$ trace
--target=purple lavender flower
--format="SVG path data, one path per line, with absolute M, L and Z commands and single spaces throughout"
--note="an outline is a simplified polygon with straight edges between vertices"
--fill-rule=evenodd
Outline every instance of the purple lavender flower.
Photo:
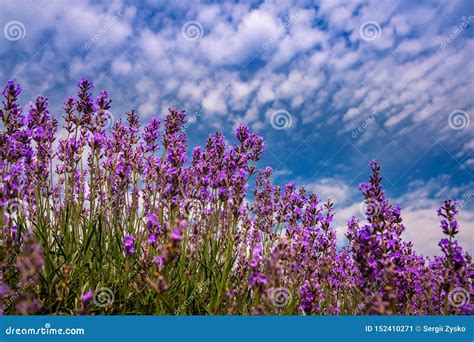
M 84 305 L 88 304 L 92 299 L 93 298 L 93 294 L 92 290 L 90 290 L 88 291 L 80 297 L 81 300 Z
M 65 136 L 57 137 L 57 122 L 49 111 L 47 98 L 39 96 L 29 107 L 26 118 L 17 100 L 22 88 L 10 80 L 3 89 L 4 100 L 0 113 L 3 125 L 0 131 L 0 212 L 2 248 L 0 270 L 0 305 L 15 293 L 22 293 L 0 309 L 0 313 L 12 314 L 51 313 L 136 313 L 144 310 L 167 314 L 185 302 L 185 313 L 244 314 L 404 314 L 470 314 L 472 304 L 453 301 L 455 291 L 471 293 L 472 259 L 455 239 L 461 228 L 457 219 L 457 201 L 447 200 L 437 212 L 444 237 L 439 244 L 442 254 L 430 260 L 415 252 L 411 243 L 403 239 L 404 226 L 400 206 L 391 204 L 383 191 L 380 166 L 372 160 L 370 181 L 359 186 L 366 205 L 366 222 L 352 218 L 348 221 L 347 246 L 338 246 L 334 224 L 334 204 L 291 182 L 282 187 L 272 182 L 273 169 L 256 167 L 265 150 L 264 139 L 240 124 L 235 131 L 235 144 L 227 146 L 223 133 L 217 132 L 208 138 L 205 145 L 196 147 L 189 154 L 187 137 L 184 131 L 185 112 L 169 109 L 160 133 L 160 120 L 155 116 L 143 125 L 135 110 L 128 111 L 124 120 L 118 119 L 107 129 L 111 105 L 108 92 L 102 91 L 94 98 L 92 82 L 81 78 L 77 95 L 63 102 Z M 74 289 L 98 288 L 103 285 L 120 288 L 116 305 L 91 307 L 94 292 L 88 290 L 77 299 Z M 271 297 L 279 289 L 292 298 L 283 304 Z
M 126 255 L 131 255 L 135 253 L 135 242 L 136 238 L 132 235 L 126 235 L 123 242 L 124 244 L 124 251 Z

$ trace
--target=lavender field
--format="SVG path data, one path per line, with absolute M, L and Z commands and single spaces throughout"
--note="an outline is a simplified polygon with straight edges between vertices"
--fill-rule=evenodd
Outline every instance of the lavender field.
M 142 127 L 135 111 L 128 111 L 125 120 L 110 121 L 111 99 L 106 91 L 97 91 L 89 80 L 80 79 L 77 96 L 67 98 L 63 105 L 64 135 L 59 134 L 58 123 L 49 111 L 47 98 L 39 96 L 28 107 L 18 102 L 22 87 L 11 80 L 4 87 L 1 113 L 0 152 L 1 194 L 0 201 L 0 310 L 0 314 L 115 315 L 155 314 L 161 315 L 472 315 L 472 258 L 458 242 L 456 236 L 462 228 L 456 219 L 458 202 L 447 198 L 436 213 L 441 223 L 431 229 L 442 231 L 438 256 L 428 258 L 415 251 L 411 242 L 404 239 L 403 209 L 387 199 L 383 189 L 383 172 L 375 160 L 367 168 L 368 183 L 360 184 L 359 189 L 365 201 L 365 220 L 347 216 L 347 242 L 342 246 L 337 243 L 333 219 L 336 214 L 332 201 L 291 182 L 282 187 L 272 184 L 272 166 L 260 165 L 266 146 L 263 137 L 253 133 L 245 124 L 237 127 L 234 140 L 228 143 L 220 132 L 215 132 L 200 146 L 187 146 L 185 111 L 170 108 L 163 121 L 154 116 Z

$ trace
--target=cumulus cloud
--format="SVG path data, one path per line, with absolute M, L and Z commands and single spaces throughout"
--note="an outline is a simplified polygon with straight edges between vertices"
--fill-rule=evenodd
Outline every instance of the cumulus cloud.
M 314 192 L 323 200 L 331 199 L 331 200 L 339 205 L 341 205 L 345 203 L 352 197 L 354 189 L 351 189 L 344 181 L 332 178 L 322 178 L 315 182 L 305 184 L 304 187 L 310 191 Z
M 184 106 L 192 106 L 198 101 L 203 104 L 219 92 L 219 100 L 209 105 L 212 116 L 228 108 L 243 112 L 249 105 L 249 97 L 259 99 L 255 104 L 259 110 L 273 101 L 287 101 L 289 106 L 304 114 L 305 122 L 316 121 L 320 112 L 311 98 L 321 96 L 323 86 L 333 94 L 327 100 L 344 110 L 334 114 L 343 117 L 347 131 L 363 117 L 368 109 L 384 99 L 389 99 L 394 105 L 393 116 L 382 118 L 387 129 L 395 130 L 406 121 L 417 123 L 443 115 L 454 98 L 460 100 L 464 108 L 472 108 L 473 104 L 462 87 L 451 87 L 453 79 L 465 69 L 467 57 L 457 51 L 472 48 L 472 40 L 460 36 L 466 43 L 464 48 L 455 42 L 441 51 L 438 47 L 443 37 L 440 28 L 424 27 L 420 30 L 422 20 L 413 13 L 435 14 L 433 6 L 402 4 L 407 10 L 391 14 L 390 4 L 382 2 L 353 2 L 323 1 L 316 6 L 306 6 L 298 1 L 278 6 L 269 0 L 254 8 L 244 4 L 229 4 L 225 6 L 194 4 L 187 9 L 184 4 L 176 7 L 157 4 L 158 11 L 150 22 L 139 13 L 148 13 L 151 8 L 139 9 L 116 1 L 104 6 L 84 1 L 76 2 L 65 12 L 57 2 L 37 3 L 44 14 L 41 18 L 34 17 L 34 11 L 25 11 L 26 2 L 8 3 L 2 14 L 2 22 L 19 15 L 26 25 L 31 40 L 12 47 L 27 51 L 35 47 L 41 55 L 41 44 L 50 36 L 51 44 L 58 50 L 55 57 L 71 62 L 68 67 L 70 77 L 104 71 L 106 78 L 114 78 L 113 84 L 121 88 L 140 82 L 144 77 L 151 77 L 154 88 L 162 92 L 157 100 L 167 102 L 167 96 Z M 201 38 L 194 41 L 185 41 L 182 36 L 183 25 L 191 20 L 197 21 L 202 29 Z M 375 22 L 380 28 L 380 37 L 371 42 L 360 38 L 360 28 L 366 21 Z M 197 92 L 179 91 L 189 83 L 204 88 Z M 393 45 L 393 53 L 380 54 L 379 48 Z M 444 11 L 457 12 L 462 4 L 448 6 Z M 232 91 L 225 92 L 221 84 L 234 83 Z M 41 66 L 48 62 L 39 60 Z M 435 130 L 440 125 L 431 124 Z M 404 39 L 409 33 L 413 38 Z M 252 119 L 262 120 L 261 116 Z

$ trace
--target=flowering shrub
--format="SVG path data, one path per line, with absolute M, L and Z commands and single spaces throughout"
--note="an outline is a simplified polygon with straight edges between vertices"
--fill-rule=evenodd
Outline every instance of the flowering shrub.
M 441 228 L 447 237 L 440 242 L 442 255 L 430 260 L 414 252 L 411 243 L 402 240 L 403 226 L 400 207 L 391 204 L 382 191 L 379 165 L 372 161 L 370 182 L 359 187 L 366 201 L 367 220 L 365 224 L 352 217 L 348 222 L 347 245 L 339 249 L 332 221 L 334 214 L 332 203 L 290 183 L 281 188 L 271 183 L 272 168 L 257 169 L 256 163 L 265 151 L 263 139 L 243 125 L 237 127 L 234 146 L 227 146 L 220 132 L 209 137 L 204 148 L 195 147 L 188 162 L 186 136 L 183 130 L 185 114 L 170 108 L 163 125 L 155 116 L 142 129 L 135 111 L 127 112 L 127 123 L 117 120 L 107 132 L 111 100 L 105 90 L 92 99 L 90 81 L 80 79 L 78 97 L 64 101 L 64 134 L 57 135 L 57 121 L 49 114 L 46 97 L 38 97 L 25 114 L 17 102 L 21 88 L 11 80 L 5 85 L 3 107 L 0 111 L 3 124 L 0 136 L 0 173 L 2 177 L 0 199 L 1 250 L 0 307 L 3 314 L 340 314 L 470 314 L 473 306 L 470 302 L 472 261 L 454 239 L 458 231 L 456 201 L 447 200 L 440 209 Z M 256 177 L 250 202 L 249 187 L 251 177 Z

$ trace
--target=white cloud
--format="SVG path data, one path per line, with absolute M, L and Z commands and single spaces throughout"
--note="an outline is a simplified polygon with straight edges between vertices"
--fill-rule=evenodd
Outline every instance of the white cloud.
M 441 254 L 438 243 L 444 237 L 440 226 L 440 219 L 437 215 L 437 208 L 441 206 L 445 199 L 456 198 L 460 204 L 457 219 L 460 225 L 460 233 L 456 236 L 461 246 L 472 255 L 474 251 L 474 210 L 474 182 L 457 187 L 450 186 L 450 176 L 444 175 L 427 181 L 417 180 L 410 183 L 407 191 L 402 197 L 390 200 L 392 204 L 399 203 L 402 208 L 401 215 L 406 229 L 403 235 L 404 240 L 412 242 L 416 251 L 426 256 L 432 256 Z M 337 235 L 338 242 L 341 246 L 347 242 L 344 237 L 347 230 L 347 222 L 353 215 L 361 220 L 361 225 L 366 223 L 361 206 L 363 199 L 361 195 L 357 196 L 337 180 L 325 179 L 310 187 L 315 190 L 317 194 L 320 190 L 327 197 L 340 199 L 334 201 L 336 205 L 334 224 Z
M 457 218 L 461 227 L 460 232 L 457 237 L 463 247 L 472 254 L 473 250 L 474 226 L 474 212 L 471 210 L 474 204 L 471 202 L 472 196 L 465 196 L 474 191 L 474 182 L 469 183 L 459 187 L 450 186 L 450 176 L 445 175 L 425 181 L 419 180 L 409 183 L 409 191 L 397 200 L 402 206 L 402 215 L 406 228 L 405 237 L 414 243 L 415 249 L 426 255 L 432 255 L 439 254 L 438 242 L 444 237 L 440 225 L 440 217 L 438 217 L 436 211 L 443 203 L 444 199 L 457 198 L 462 205 Z M 464 202 L 462 198 L 467 198 Z
M 356 108 L 352 107 L 353 108 L 349 108 L 345 115 L 344 114 L 343 120 L 346 121 L 351 119 L 359 115 L 360 115 L 360 110 Z
M 422 253 L 427 256 L 440 255 L 441 253 L 438 244 L 441 239 L 445 237 L 440 227 L 440 219 L 436 213 L 436 209 L 441 203 L 433 203 L 432 207 L 425 209 L 413 209 L 409 207 L 402 211 L 402 215 L 406 229 L 404 236 L 405 239 L 413 242 L 415 250 Z M 460 227 L 460 232 L 457 236 L 457 238 L 463 248 L 471 254 L 473 253 L 474 221 L 474 214 L 463 211 L 460 212 L 458 220 Z
M 339 206 L 345 203 L 350 199 L 353 194 L 354 190 L 349 187 L 344 181 L 332 178 L 323 178 L 313 182 L 304 184 L 304 187 L 309 190 L 314 192 L 323 200 L 331 199 L 335 204 Z
M 346 133 L 354 127 L 350 119 L 357 119 L 357 110 L 362 114 L 387 95 L 396 106 L 390 117 L 379 118 L 383 126 L 397 134 L 409 134 L 411 129 L 397 130 L 405 122 L 421 123 L 430 120 L 427 130 L 438 130 L 440 120 L 453 102 L 460 103 L 467 109 L 474 106 L 469 87 L 461 87 L 456 84 L 459 75 L 465 74 L 467 54 L 461 53 L 473 46 L 472 40 L 467 40 L 464 47 L 447 46 L 444 51 L 435 51 L 444 37 L 439 28 L 444 23 L 433 20 L 426 24 L 436 12 L 432 6 L 412 5 L 405 11 L 393 11 L 387 2 L 354 2 L 322 1 L 318 7 L 310 6 L 304 8 L 299 2 L 280 4 L 268 1 L 252 8 L 247 4 L 208 4 L 178 5 L 182 19 L 172 19 L 179 14 L 173 12 L 155 13 L 151 22 L 145 21 L 143 16 L 162 3 L 150 4 L 150 8 L 123 7 L 118 1 L 103 5 L 79 1 L 71 5 L 68 11 L 64 11 L 62 5 L 52 2 L 42 3 L 42 16 L 33 18 L 35 11 L 20 11 L 27 3 L 7 3 L 1 17 L 8 18 L 19 12 L 19 19 L 25 21 L 31 42 L 40 41 L 39 37 L 46 32 L 53 32 L 51 39 L 59 53 L 55 53 L 51 60 L 57 60 L 59 55 L 69 64 L 66 74 L 73 78 L 105 71 L 105 78 L 114 78 L 112 83 L 126 89 L 134 86 L 145 77 L 150 79 L 147 92 L 141 92 L 144 96 L 159 91 L 158 101 L 178 103 L 185 108 L 207 101 L 212 115 L 227 109 L 247 113 L 250 102 L 260 112 L 273 101 L 288 101 L 292 109 L 298 108 L 306 124 L 318 119 L 328 102 L 344 111 L 335 115 L 331 123 L 340 124 L 337 115 L 347 122 Z M 181 27 L 188 20 L 198 20 L 203 27 L 203 35 L 200 40 L 189 42 L 181 38 Z M 381 27 L 381 37 L 373 42 L 360 41 L 359 26 L 367 20 L 376 21 Z M 95 36 L 101 29 L 105 32 L 85 55 L 73 56 L 84 44 Z M 44 60 L 27 65 L 20 75 L 26 77 L 35 64 L 54 73 L 52 63 Z M 222 91 L 220 85 L 232 78 L 233 89 L 229 92 Z M 122 14 L 105 31 L 104 26 L 117 12 Z M 459 4 L 451 4 L 444 9 L 448 14 L 457 10 Z M 377 52 L 395 46 L 395 54 Z M 258 60 L 261 64 L 256 68 L 245 63 Z M 150 102 L 149 97 L 136 98 L 139 103 Z M 17 47 L 27 50 L 36 44 L 24 44 Z M 217 101 L 210 102 L 208 98 L 219 92 Z M 327 28 L 316 25 L 321 20 L 327 22 Z M 343 37 L 342 32 L 348 33 L 352 45 Z M 118 100 L 113 105 L 126 106 Z M 462 32 L 459 41 L 467 37 Z M 259 120 L 254 113 L 251 118 Z
M 253 10 L 244 16 L 236 28 L 224 22 L 215 25 L 213 30 L 203 38 L 202 43 L 203 48 L 202 50 L 213 63 L 221 64 L 227 64 L 242 63 L 246 59 L 251 57 L 261 49 L 264 42 L 270 39 L 278 30 L 278 20 L 272 14 L 259 10 Z
M 120 75 L 125 75 L 129 73 L 132 69 L 132 64 L 126 60 L 124 59 L 115 59 L 112 63 L 112 70 L 115 74 Z

